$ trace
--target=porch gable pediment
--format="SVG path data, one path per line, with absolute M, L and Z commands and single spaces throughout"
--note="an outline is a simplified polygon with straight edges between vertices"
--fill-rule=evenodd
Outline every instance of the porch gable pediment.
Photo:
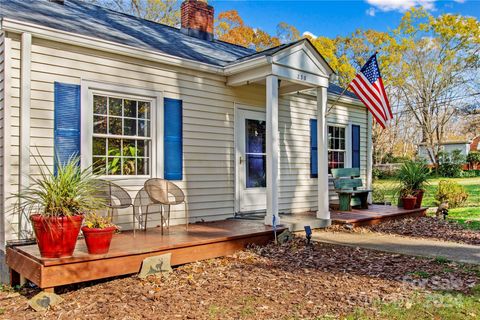
M 329 77 L 335 72 L 333 70 L 312 44 L 308 40 L 304 39 L 278 48 L 269 49 L 272 50 L 264 55 L 259 55 L 254 58 L 240 62 L 227 68 L 226 73 L 228 76 L 227 84 L 233 86 L 237 86 L 255 82 L 262 83 L 267 75 L 271 74 L 277 76 L 281 79 L 294 84 L 307 87 L 329 87 Z
M 304 72 L 328 78 L 333 71 L 324 60 L 317 52 L 312 52 L 312 49 L 307 46 L 305 42 L 304 42 L 296 46 L 281 51 L 273 56 L 273 63 L 276 64 L 303 72 Z

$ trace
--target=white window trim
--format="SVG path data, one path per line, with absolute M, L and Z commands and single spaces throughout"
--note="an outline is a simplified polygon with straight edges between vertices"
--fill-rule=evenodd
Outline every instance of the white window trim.
M 151 132 L 152 144 L 150 170 L 150 175 L 131 175 L 133 176 L 119 175 L 101 176 L 101 178 L 116 180 L 128 180 L 132 182 L 135 180 L 143 181 L 148 178 L 154 177 L 163 178 L 164 172 L 164 157 L 163 153 L 164 147 L 164 121 L 163 92 L 144 89 L 109 83 L 104 83 L 86 80 L 81 80 L 81 166 L 83 170 L 92 166 L 92 148 L 93 126 L 93 94 L 115 95 L 128 98 L 128 97 L 151 101 Z
M 344 128 L 345 130 L 345 152 L 344 167 L 347 168 L 351 168 L 352 164 L 352 128 L 352 123 L 349 122 L 348 124 L 332 123 L 327 123 L 327 136 L 328 134 L 328 127 L 335 127 Z M 327 153 L 329 149 L 327 145 L 327 146 Z M 327 138 L 327 142 L 328 144 L 328 136 Z M 330 173 L 329 176 L 333 176 Z

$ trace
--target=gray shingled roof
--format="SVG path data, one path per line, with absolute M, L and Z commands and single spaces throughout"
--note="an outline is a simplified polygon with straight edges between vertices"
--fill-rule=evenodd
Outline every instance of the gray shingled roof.
M 195 38 L 181 33 L 179 29 L 142 19 L 77 0 L 66 0 L 64 5 L 44 0 L 0 0 L 0 17 L 7 17 L 13 19 L 42 25 L 51 28 L 107 40 L 135 47 L 157 51 L 178 57 L 206 63 L 217 66 L 223 66 L 244 56 L 256 53 L 253 50 L 219 41 L 207 41 Z
M 259 56 L 270 55 L 295 43 L 284 44 L 261 52 L 217 40 L 211 41 L 203 40 L 183 34 L 179 29 L 121 13 L 77 0 L 65 0 L 64 5 L 44 0 L 0 0 L 0 18 L 6 17 L 55 29 L 102 39 L 134 47 L 156 51 L 182 58 L 222 67 L 232 63 L 252 59 Z M 342 93 L 343 89 L 330 83 L 329 92 L 338 94 Z M 354 94 L 347 91 L 345 95 L 356 98 Z

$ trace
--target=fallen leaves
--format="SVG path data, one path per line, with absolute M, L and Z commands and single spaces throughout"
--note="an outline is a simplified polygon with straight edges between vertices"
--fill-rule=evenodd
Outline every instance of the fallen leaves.
M 330 315 L 337 317 L 353 311 L 358 307 L 373 309 L 376 301 L 392 302 L 403 302 L 415 292 L 434 290 L 454 290 L 466 292 L 480 281 L 480 270 L 476 267 L 452 263 L 440 264 L 430 259 L 423 259 L 362 249 L 321 244 L 305 247 L 303 239 L 295 239 L 282 246 L 269 245 L 264 247 L 254 247 L 227 257 L 194 263 L 176 268 L 167 276 L 157 277 L 151 276 L 143 280 L 133 277 L 127 277 L 106 281 L 60 288 L 59 293 L 65 301 L 61 305 L 40 315 L 27 307 L 25 295 L 31 294 L 32 289 L 23 289 L 20 296 L 12 296 L 10 292 L 0 292 L 0 308 L 5 310 L 5 319 L 35 319 L 39 317 L 62 319 L 244 319 L 314 318 Z

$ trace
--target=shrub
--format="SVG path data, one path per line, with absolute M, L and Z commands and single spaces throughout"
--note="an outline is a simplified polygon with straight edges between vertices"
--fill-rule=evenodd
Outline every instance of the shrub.
M 480 164 L 480 152 L 476 151 L 472 151 L 467 155 L 466 160 L 467 162 L 473 165 L 475 165 Z
M 438 172 L 440 176 L 445 177 L 460 177 L 462 173 L 462 166 L 465 162 L 465 156 L 462 155 L 460 150 L 454 150 L 451 152 L 440 152 L 438 155 Z
M 397 178 L 399 181 L 403 190 L 409 190 L 413 191 L 423 189 L 427 183 L 429 176 L 429 170 L 424 162 L 410 160 L 403 163 L 397 174 Z
M 469 170 L 467 171 L 463 171 L 461 175 L 461 177 L 467 178 L 480 177 L 480 170 Z
M 454 208 L 460 206 L 464 204 L 468 198 L 468 194 L 463 186 L 457 183 L 452 181 L 443 180 L 439 182 L 437 193 L 436 192 L 435 199 L 437 200 L 437 204 L 440 204 L 444 202 L 448 202 L 450 208 Z

